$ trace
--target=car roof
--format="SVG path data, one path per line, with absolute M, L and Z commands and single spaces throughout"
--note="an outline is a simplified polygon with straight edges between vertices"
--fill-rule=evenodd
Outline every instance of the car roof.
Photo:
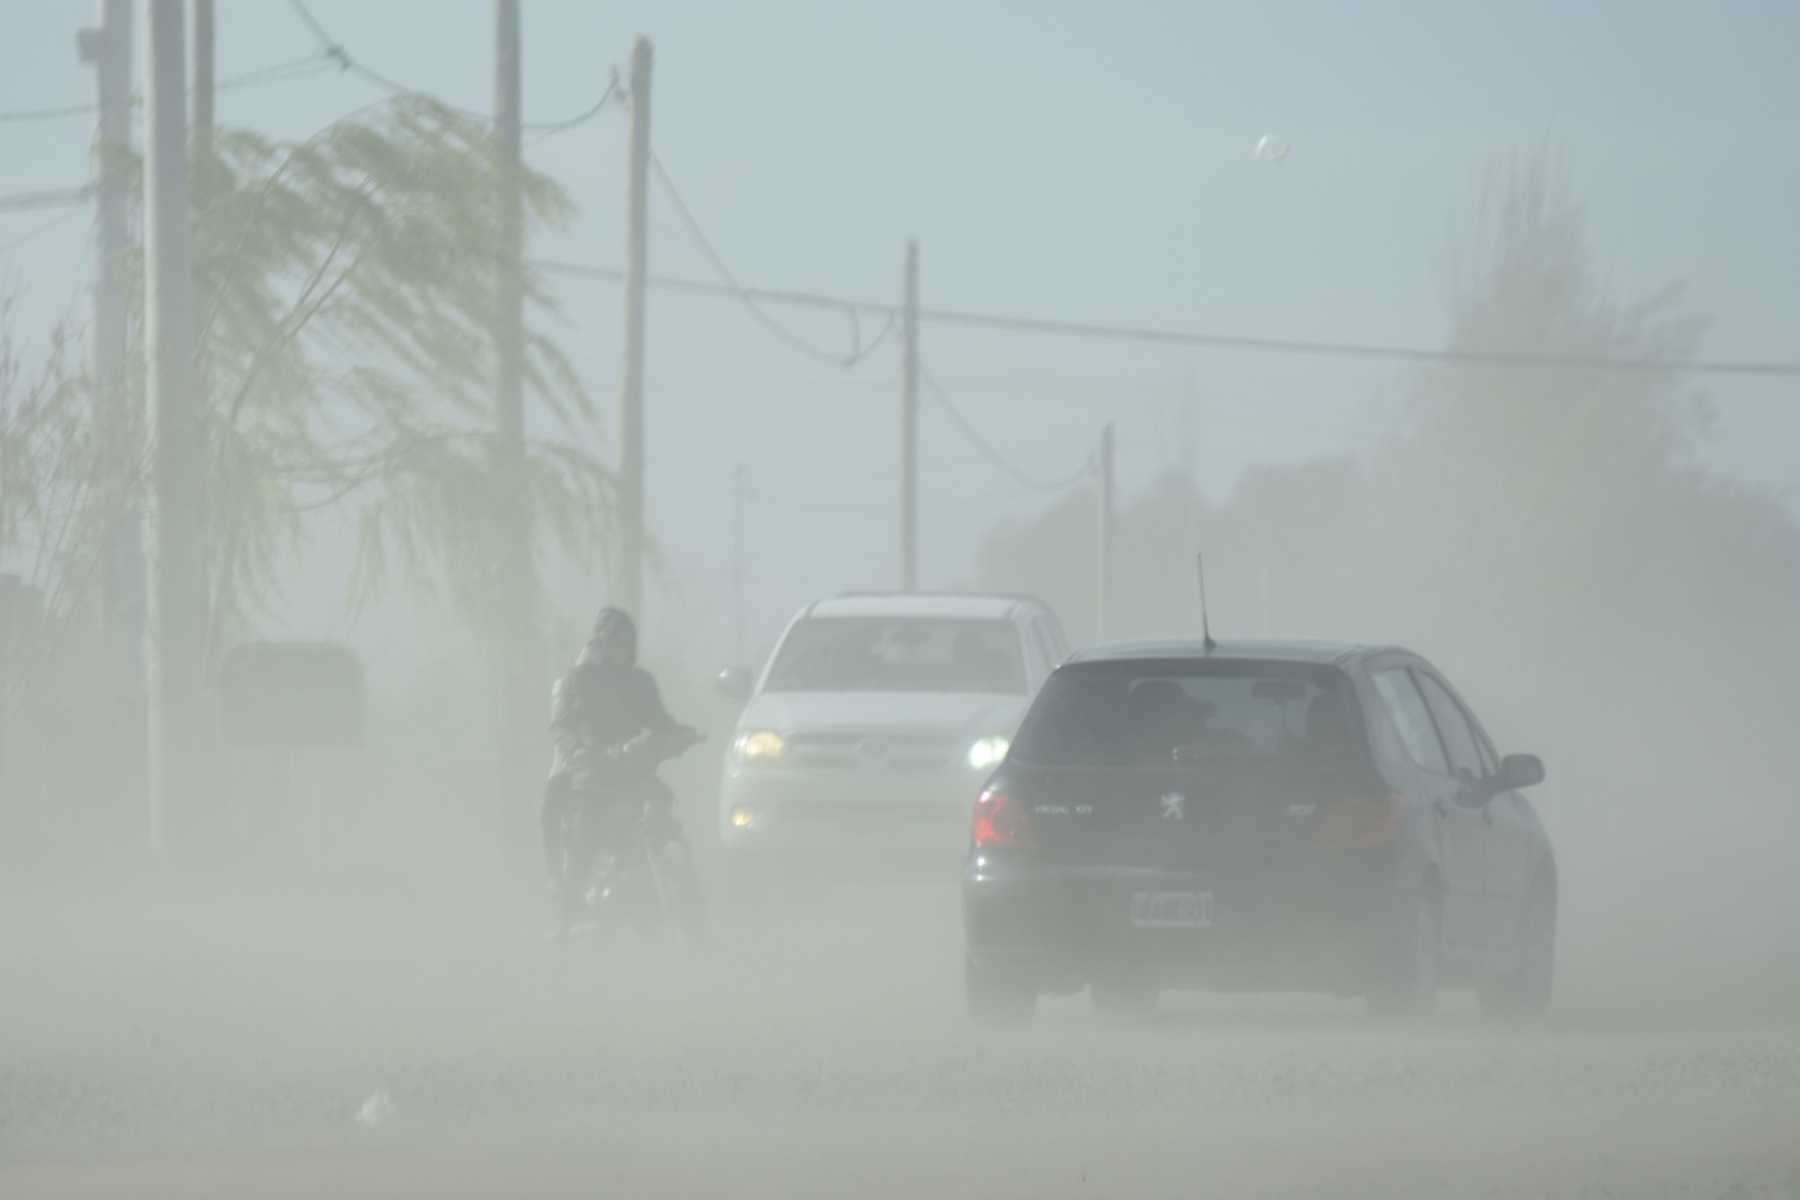
M 1007 619 L 1022 605 L 1042 606 L 1035 599 L 1011 595 L 907 592 L 870 592 L 845 594 L 818 601 L 808 609 L 808 616 L 828 618 L 841 617 L 983 619 Z
M 1147 641 L 1107 644 L 1078 653 L 1071 658 L 1071 662 L 1094 662 L 1179 659 L 1258 660 L 1342 665 L 1357 657 L 1395 648 L 1331 641 L 1296 639 L 1247 638 L 1216 641 L 1209 647 L 1200 639 Z

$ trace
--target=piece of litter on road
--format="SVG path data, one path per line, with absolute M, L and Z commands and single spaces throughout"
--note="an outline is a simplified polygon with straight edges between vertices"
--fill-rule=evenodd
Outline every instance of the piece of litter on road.
M 374 1128 L 386 1122 L 394 1113 L 394 1105 L 391 1097 L 386 1090 L 378 1090 L 367 1098 L 359 1109 L 355 1118 L 358 1124 L 368 1128 Z

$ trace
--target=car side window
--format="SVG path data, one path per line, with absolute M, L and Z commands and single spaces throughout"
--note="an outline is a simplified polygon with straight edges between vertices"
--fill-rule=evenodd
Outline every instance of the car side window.
M 1458 774 L 1472 780 L 1484 779 L 1488 773 L 1485 769 L 1477 739 L 1460 705 L 1436 679 L 1422 672 L 1414 672 L 1415 676 L 1446 748 L 1452 768 Z
M 1382 700 L 1390 725 L 1397 734 L 1408 758 L 1417 766 L 1442 774 L 1448 774 L 1448 767 L 1427 707 L 1409 671 L 1396 667 L 1373 672 L 1373 683 Z

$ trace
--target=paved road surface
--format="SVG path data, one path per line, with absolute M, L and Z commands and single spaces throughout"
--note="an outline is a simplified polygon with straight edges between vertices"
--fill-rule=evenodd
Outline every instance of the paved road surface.
M 0 967 L 0 1196 L 980 1195 L 985 1196 L 1800 1196 L 1800 1019 L 1663 1007 L 1574 964 L 1552 1022 L 1532 1034 L 1492 1030 L 1454 995 L 1439 1020 L 1415 1031 L 1370 1024 L 1354 1004 L 1304 997 L 1173 998 L 1154 1021 L 1125 1027 L 1096 1020 L 1081 997 L 1047 1003 L 1031 1029 L 996 1034 L 971 1029 L 960 1016 L 955 892 L 923 883 L 816 888 L 725 921 L 711 950 L 581 946 L 566 954 L 543 942 L 533 907 L 511 903 L 427 905 L 390 896 L 146 892 L 102 902 L 34 894 L 8 902 Z

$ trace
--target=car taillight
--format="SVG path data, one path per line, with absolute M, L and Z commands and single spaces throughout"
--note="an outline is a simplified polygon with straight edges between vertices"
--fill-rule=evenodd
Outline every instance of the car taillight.
M 987 789 L 980 794 L 974 808 L 971 837 L 976 849 L 1006 848 L 1017 847 L 1024 843 L 1026 828 L 1025 810 L 1005 793 L 994 789 Z
M 1331 849 L 1371 848 L 1389 844 L 1399 832 L 1405 811 L 1405 795 L 1395 792 L 1378 797 L 1347 797 L 1325 806 L 1314 829 L 1314 841 L 1318 846 Z

